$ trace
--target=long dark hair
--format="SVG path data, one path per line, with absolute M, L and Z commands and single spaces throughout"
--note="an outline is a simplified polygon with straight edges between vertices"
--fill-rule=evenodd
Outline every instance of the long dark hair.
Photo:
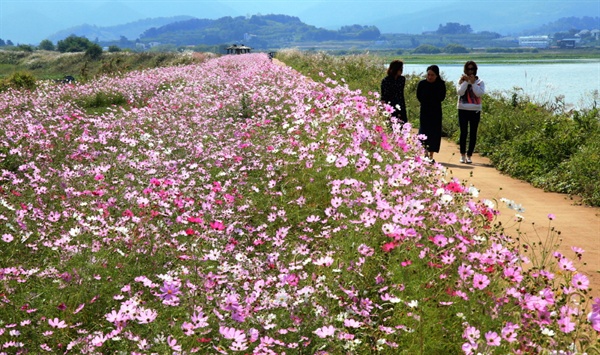
M 402 73 L 403 67 L 403 61 L 401 60 L 393 60 L 390 64 L 387 71 L 387 75 L 390 76 L 395 76 L 398 71 L 401 71 Z

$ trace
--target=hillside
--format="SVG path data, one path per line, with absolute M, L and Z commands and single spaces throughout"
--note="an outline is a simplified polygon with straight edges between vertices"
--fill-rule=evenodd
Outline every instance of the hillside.
M 118 25 L 105 27 L 87 24 L 80 25 L 62 30 L 49 36 L 48 39 L 56 43 L 73 34 L 87 38 L 91 40 L 97 40 L 102 42 L 119 40 L 122 37 L 132 40 L 139 38 L 142 33 L 150 28 L 164 26 L 174 22 L 185 21 L 193 18 L 189 16 L 178 16 L 174 17 L 161 17 L 141 20 L 129 23 Z
M 376 41 L 382 33 L 374 26 L 366 26 L 356 25 L 342 27 L 339 31 L 328 30 L 303 23 L 299 18 L 285 15 L 254 15 L 250 17 L 224 17 L 216 20 L 204 19 L 194 19 L 173 23 L 157 28 L 148 29 L 139 37 L 142 43 L 158 42 L 162 44 L 179 45 L 216 45 L 234 42 L 252 42 L 252 47 L 278 46 L 294 42 L 359 40 L 366 41 Z

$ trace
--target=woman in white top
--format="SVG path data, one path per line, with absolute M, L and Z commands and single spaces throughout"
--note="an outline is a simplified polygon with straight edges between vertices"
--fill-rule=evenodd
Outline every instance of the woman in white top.
M 473 154 L 476 142 L 478 126 L 480 121 L 482 107 L 481 98 L 485 93 L 485 84 L 477 75 L 477 64 L 473 61 L 467 61 L 464 66 L 464 72 L 457 84 L 458 101 L 457 106 L 460 131 L 460 138 L 459 142 L 461 158 L 460 163 L 472 163 L 471 158 Z M 469 139 L 468 150 L 467 147 L 467 136 Z

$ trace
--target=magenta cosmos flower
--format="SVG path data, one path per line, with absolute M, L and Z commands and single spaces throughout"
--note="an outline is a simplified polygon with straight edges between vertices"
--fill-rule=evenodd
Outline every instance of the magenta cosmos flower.
M 168 301 L 172 300 L 174 298 L 181 293 L 178 286 L 172 283 L 167 282 L 165 281 L 163 285 L 160 289 L 161 294 L 160 295 L 161 299 Z

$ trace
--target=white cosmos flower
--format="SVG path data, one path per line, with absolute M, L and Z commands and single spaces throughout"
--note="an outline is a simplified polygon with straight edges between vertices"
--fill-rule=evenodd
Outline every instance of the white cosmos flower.
M 470 186 L 468 190 L 469 194 L 470 194 L 474 197 L 478 197 L 479 195 L 479 190 L 473 186 Z
M 443 194 L 440 198 L 440 200 L 442 204 L 446 204 L 450 203 L 453 199 L 453 197 L 451 195 L 447 194 Z
M 413 300 L 409 302 L 408 302 L 407 306 L 411 308 L 416 308 L 418 305 L 418 300 Z

